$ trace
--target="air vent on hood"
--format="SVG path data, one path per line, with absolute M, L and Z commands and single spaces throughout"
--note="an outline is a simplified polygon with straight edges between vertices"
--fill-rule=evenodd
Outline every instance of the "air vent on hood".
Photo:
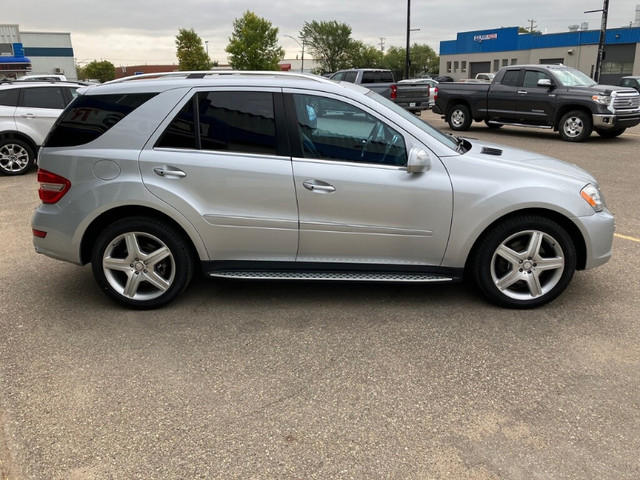
M 493 148 L 487 147 L 486 146 L 482 148 L 481 153 L 484 154 L 497 156 L 501 156 L 503 152 L 503 150 L 497 148 Z

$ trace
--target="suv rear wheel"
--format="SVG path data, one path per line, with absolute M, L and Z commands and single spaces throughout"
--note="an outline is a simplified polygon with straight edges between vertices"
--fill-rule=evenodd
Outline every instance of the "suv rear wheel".
M 92 266 L 94 275 L 98 284 L 107 295 L 125 306 L 141 309 L 151 309 L 160 307 L 170 302 L 186 288 L 192 278 L 194 267 L 194 262 L 188 247 L 182 237 L 171 226 L 153 219 L 130 217 L 116 222 L 108 227 L 99 235 L 92 252 Z
M 0 173 L 8 176 L 25 174 L 31 168 L 35 161 L 35 155 L 33 150 L 26 142 L 18 139 L 9 138 L 0 140 Z

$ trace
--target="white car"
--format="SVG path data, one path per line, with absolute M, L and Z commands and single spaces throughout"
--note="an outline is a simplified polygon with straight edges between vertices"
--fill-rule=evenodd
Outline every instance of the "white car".
M 131 308 L 157 308 L 173 300 L 186 288 L 196 270 L 210 277 L 258 279 L 344 280 L 387 282 L 456 282 L 468 275 L 494 304 L 514 308 L 532 308 L 553 300 L 566 288 L 575 271 L 603 265 L 610 257 L 615 225 L 593 176 L 574 165 L 539 154 L 445 135 L 390 101 L 365 88 L 346 82 L 337 83 L 321 77 L 271 72 L 183 72 L 147 79 L 125 80 L 84 88 L 55 124 L 39 155 L 40 204 L 31 220 L 36 252 L 80 265 L 91 263 L 98 286 L 114 300 Z
M 76 91 L 81 85 L 71 82 L 14 81 L 0 84 L 0 174 L 9 175 L 18 175 L 26 173 L 34 164 L 38 150 L 55 121 L 65 108 L 76 95 Z

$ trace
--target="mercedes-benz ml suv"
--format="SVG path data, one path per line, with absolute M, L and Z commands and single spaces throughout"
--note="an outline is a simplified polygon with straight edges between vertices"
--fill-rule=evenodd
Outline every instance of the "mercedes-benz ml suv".
M 492 302 L 506 307 L 529 308 L 545 304 L 561 294 L 576 270 L 597 267 L 610 259 L 614 224 L 595 179 L 583 169 L 543 155 L 445 135 L 383 97 L 356 85 L 296 73 L 199 73 L 164 74 L 156 78 L 127 79 L 81 89 L 50 131 L 39 157 L 40 204 L 32 220 L 35 249 L 40 253 L 79 265 L 90 263 L 99 287 L 117 302 L 135 308 L 155 308 L 174 300 L 187 286 L 196 270 L 212 277 L 258 279 L 348 280 L 398 282 L 455 282 L 468 275 Z

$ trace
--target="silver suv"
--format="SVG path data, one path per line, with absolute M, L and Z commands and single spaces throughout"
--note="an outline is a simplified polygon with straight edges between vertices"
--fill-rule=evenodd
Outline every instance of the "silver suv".
M 229 278 L 425 282 L 455 282 L 468 275 L 493 303 L 515 309 L 541 306 L 561 294 L 576 271 L 602 265 L 611 257 L 614 223 L 592 175 L 575 166 L 538 154 L 445 135 L 393 103 L 360 86 L 299 74 L 251 73 L 217 74 L 198 72 L 121 81 L 85 88 L 56 122 L 40 153 L 38 178 L 41 203 L 32 220 L 36 252 L 80 265 L 91 263 L 99 287 L 115 301 L 133 308 L 155 308 L 169 303 L 187 287 L 196 269 L 208 276 Z
M 75 91 L 82 85 L 70 82 L 56 82 L 17 81 L 0 83 L 0 174 L 9 175 L 18 175 L 26 173 L 35 162 L 38 149 L 57 118 L 76 95 Z

